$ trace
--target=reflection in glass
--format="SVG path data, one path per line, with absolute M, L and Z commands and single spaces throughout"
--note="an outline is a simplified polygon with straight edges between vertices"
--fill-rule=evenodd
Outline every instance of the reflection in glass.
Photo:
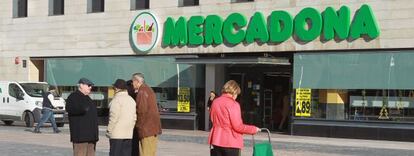
M 410 122 L 414 122 L 414 90 L 387 90 L 383 89 L 379 90 L 371 89 L 354 89 L 342 90 L 312 89 L 312 99 L 311 104 L 312 109 L 310 118 L 318 119 L 337 120 L 352 120 L 375 121 L 389 121 Z

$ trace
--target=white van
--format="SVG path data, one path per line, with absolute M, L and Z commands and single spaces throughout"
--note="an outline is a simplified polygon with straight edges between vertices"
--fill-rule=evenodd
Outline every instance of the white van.
M 33 127 L 34 123 L 40 121 L 42 106 L 43 97 L 42 96 L 43 92 L 47 91 L 49 85 L 45 82 L 22 82 L 4 81 L 0 81 L 0 120 L 4 122 L 7 125 L 11 125 L 15 121 L 24 121 L 27 128 L 28 127 Z M 58 109 L 54 111 L 57 126 L 60 127 L 64 126 L 66 113 L 65 108 L 65 102 L 63 98 L 55 95 L 55 100 L 51 103 Z

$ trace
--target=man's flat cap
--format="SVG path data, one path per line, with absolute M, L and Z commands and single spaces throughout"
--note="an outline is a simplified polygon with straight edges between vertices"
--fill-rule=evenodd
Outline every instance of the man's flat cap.
M 93 82 L 86 78 L 81 78 L 80 80 L 79 78 L 78 84 L 84 84 L 93 86 L 95 84 Z

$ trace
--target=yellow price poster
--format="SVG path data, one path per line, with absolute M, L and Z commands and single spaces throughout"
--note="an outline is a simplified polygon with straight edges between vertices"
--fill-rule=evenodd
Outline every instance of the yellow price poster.
M 113 98 L 115 93 L 115 91 L 113 87 L 109 87 L 108 90 L 108 98 Z
M 180 87 L 178 91 L 178 99 L 177 108 L 177 112 L 190 112 L 190 88 L 186 87 Z
M 311 113 L 311 89 L 305 88 L 300 88 L 296 89 L 296 95 L 295 112 L 295 116 L 302 116 L 309 117 Z

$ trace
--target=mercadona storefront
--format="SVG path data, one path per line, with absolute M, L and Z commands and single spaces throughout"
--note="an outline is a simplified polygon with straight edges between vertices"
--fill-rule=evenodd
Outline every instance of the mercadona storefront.
M 110 86 L 116 78 L 129 79 L 134 72 L 144 72 L 146 81 L 156 92 L 164 128 L 193 129 L 208 130 L 208 111 L 205 104 L 211 90 L 219 93 L 225 81 L 232 79 L 240 83 L 242 94 L 238 100 L 241 104 L 243 120 L 247 123 L 295 135 L 306 135 L 396 140 L 412 140 L 414 116 L 414 85 L 411 81 L 414 55 L 413 51 L 414 45 L 414 6 L 412 1 L 388 1 L 348 2 L 316 1 L 312 2 L 263 0 L 243 3 L 200 1 L 200 6 L 180 7 L 170 4 L 151 4 L 151 9 L 134 11 L 110 11 L 92 18 L 79 18 L 85 21 L 97 18 L 98 33 L 92 27 L 85 30 L 103 36 L 91 39 L 92 44 L 77 50 L 64 46 L 62 53 L 50 54 L 51 49 L 41 49 L 27 55 L 33 63 L 44 63 L 43 73 L 45 81 L 59 86 L 64 98 L 76 88 L 76 81 L 81 77 L 87 77 L 96 83 L 92 97 L 101 109 L 104 117 L 107 105 L 114 93 Z M 77 37 L 71 33 L 72 29 L 65 27 L 67 37 Z M 108 24 L 118 22 L 119 27 L 105 26 L 104 21 Z M 106 35 L 111 36 L 112 41 L 105 40 Z M 28 26 L 33 24 L 28 16 Z M 61 42 L 57 40 L 51 44 Z

